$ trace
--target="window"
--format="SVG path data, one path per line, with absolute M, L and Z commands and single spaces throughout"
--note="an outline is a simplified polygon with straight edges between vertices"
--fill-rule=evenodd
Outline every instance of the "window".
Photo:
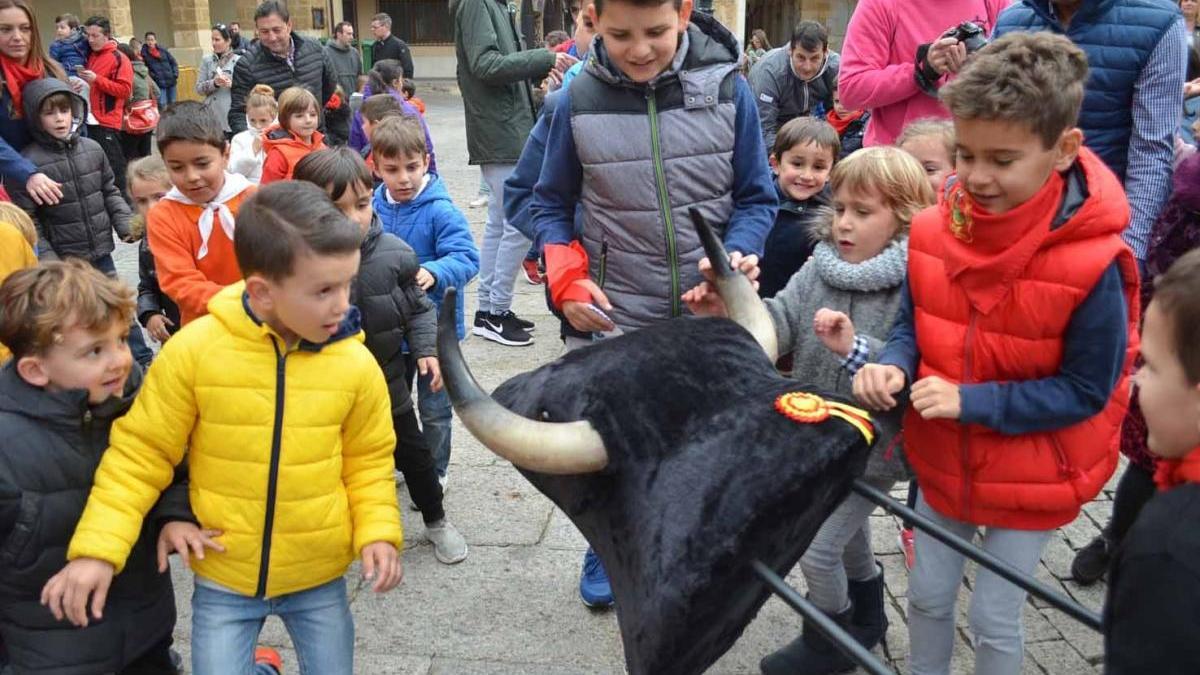
M 380 0 L 378 10 L 392 17 L 392 33 L 411 45 L 444 45 L 453 44 L 454 39 L 453 24 L 447 0 Z

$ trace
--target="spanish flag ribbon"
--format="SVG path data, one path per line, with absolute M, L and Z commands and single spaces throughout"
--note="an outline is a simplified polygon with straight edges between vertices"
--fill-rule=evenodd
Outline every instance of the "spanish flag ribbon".
M 803 392 L 791 392 L 780 395 L 774 403 L 777 411 L 792 420 L 804 424 L 814 424 L 822 422 L 831 417 L 836 417 L 851 424 L 862 433 L 868 444 L 873 444 L 875 437 L 875 431 L 868 412 L 862 409 L 843 403 L 827 400 L 814 394 Z

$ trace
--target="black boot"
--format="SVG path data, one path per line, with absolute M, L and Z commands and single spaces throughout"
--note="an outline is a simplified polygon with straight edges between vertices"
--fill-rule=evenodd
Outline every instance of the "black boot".
M 884 575 L 882 566 L 877 563 L 878 573 L 874 578 L 864 581 L 848 580 L 848 593 L 853 609 L 851 620 L 852 634 L 868 649 L 872 649 L 884 639 L 889 623 L 885 612 L 884 587 Z
M 853 671 L 856 667 L 856 663 L 835 646 L 820 630 L 806 620 L 803 625 L 802 634 L 786 646 L 761 660 L 760 669 L 764 675 L 830 675 Z M 840 614 L 831 616 L 838 624 L 850 632 L 852 610 L 847 610 Z
M 1108 569 L 1113 547 L 1110 541 L 1108 531 L 1103 531 L 1094 540 L 1078 551 L 1072 561 L 1071 572 L 1073 578 L 1080 586 L 1088 586 L 1101 579 Z

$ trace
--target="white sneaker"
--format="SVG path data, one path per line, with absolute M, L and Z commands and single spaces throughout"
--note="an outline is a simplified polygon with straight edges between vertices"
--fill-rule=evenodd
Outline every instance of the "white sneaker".
M 455 564 L 465 560 L 468 555 L 468 548 L 465 539 L 457 529 L 445 518 L 438 522 L 430 525 L 426 525 L 425 532 L 425 537 L 433 546 L 435 556 L 439 562 L 446 564 Z
M 488 195 L 480 195 L 470 202 L 469 203 L 469 208 L 479 208 L 487 206 L 489 204 L 490 198 Z

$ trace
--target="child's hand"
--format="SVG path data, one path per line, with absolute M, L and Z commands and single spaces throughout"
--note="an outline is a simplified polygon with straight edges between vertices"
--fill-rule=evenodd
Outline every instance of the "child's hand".
M 436 357 L 426 357 L 417 359 L 417 365 L 420 376 L 424 376 L 431 373 L 432 375 L 430 386 L 431 392 L 437 392 L 441 390 L 443 381 L 441 376 L 439 362 Z
M 682 301 L 686 303 L 692 313 L 698 316 L 728 317 L 728 312 L 722 298 L 710 282 L 704 281 L 681 296 Z
M 758 287 L 757 279 L 760 275 L 761 271 L 758 265 L 759 261 L 759 257 L 753 254 L 744 256 L 739 252 L 735 251 L 729 254 L 729 263 L 731 268 L 740 270 L 753 284 L 756 291 Z M 703 263 L 700 268 L 704 270 Z
M 218 552 L 225 552 L 224 547 L 213 538 L 223 534 L 221 530 L 207 529 L 202 530 L 193 523 L 185 521 L 172 521 L 161 528 L 157 544 L 158 572 L 166 572 L 168 568 L 168 558 L 171 553 L 178 553 L 184 566 L 190 569 L 190 555 L 194 555 L 196 559 L 204 560 L 204 548 L 206 547 Z
M 170 336 L 168 328 L 176 325 L 169 318 L 162 314 L 155 314 L 147 321 L 146 328 L 152 338 L 161 343 L 165 343 Z
M 958 420 L 961 415 L 961 394 L 958 386 L 936 376 L 930 376 L 914 383 L 911 390 L 911 402 L 914 408 L 925 419 L 947 419 Z
M 593 299 L 593 303 L 587 303 L 576 301 L 563 301 L 562 312 L 572 327 L 579 331 L 586 332 L 607 332 L 616 329 L 614 324 L 589 308 L 589 304 L 593 304 L 606 312 L 612 310 L 612 306 L 604 292 L 590 279 L 576 282 L 588 290 Z
M 70 562 L 46 583 L 41 594 L 41 604 L 48 607 L 57 620 L 61 621 L 65 617 L 74 625 L 85 628 L 88 624 L 88 598 L 92 598 L 91 607 L 92 617 L 98 620 L 102 618 L 103 610 L 114 573 L 114 566 L 107 562 L 91 558 L 79 558 Z
M 896 401 L 894 395 L 903 390 L 906 380 L 906 376 L 903 370 L 893 365 L 868 364 L 861 367 L 855 377 L 853 383 L 853 392 L 856 398 L 870 409 L 883 411 L 890 410 L 896 406 Z
M 252 145 L 252 149 L 254 154 L 256 155 L 262 152 L 263 139 L 261 133 L 254 138 Z
M 814 332 L 819 337 L 826 348 L 844 359 L 849 355 L 853 347 L 855 336 L 855 330 L 851 319 L 844 313 L 826 308 L 821 308 L 814 314 Z
M 427 291 L 436 285 L 436 279 L 425 267 L 420 267 L 415 278 L 417 283 L 423 290 Z
M 387 542 L 374 542 L 364 547 L 361 554 L 363 566 L 363 575 L 366 580 L 374 582 L 372 588 L 377 593 L 384 593 L 391 590 L 403 580 L 403 570 L 399 554 L 395 546 Z

